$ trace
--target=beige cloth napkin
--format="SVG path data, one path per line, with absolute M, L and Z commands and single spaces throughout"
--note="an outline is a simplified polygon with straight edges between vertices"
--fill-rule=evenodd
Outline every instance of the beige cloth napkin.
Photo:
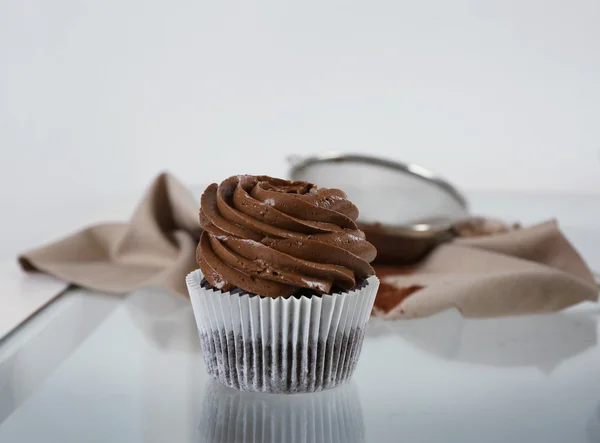
M 374 315 L 389 319 L 425 317 L 453 307 L 457 308 L 466 317 L 492 317 L 557 311 L 583 301 L 598 301 L 598 290 L 593 275 L 582 259 L 558 228 L 556 221 L 550 221 L 532 227 L 483 237 L 461 238 L 438 247 L 406 275 L 393 275 L 382 278 L 382 282 L 405 291 L 410 294 L 390 309 L 383 299 L 377 299 Z M 388 291 L 390 298 L 398 295 Z
M 384 281 L 397 287 L 423 287 L 390 309 L 383 310 L 376 307 L 374 313 L 385 318 L 417 317 L 430 315 L 450 307 L 457 307 L 465 316 L 482 317 L 553 311 L 586 300 L 596 300 L 598 295 L 591 272 L 552 221 L 532 228 L 486 237 L 465 238 L 439 247 L 408 275 L 385 277 Z M 196 267 L 195 251 L 201 230 L 198 219 L 198 203 L 178 180 L 168 174 L 161 174 L 152 184 L 128 223 L 109 223 L 92 226 L 56 242 L 22 254 L 19 261 L 24 270 L 44 272 L 83 287 L 110 292 L 128 292 L 143 286 L 164 286 L 186 296 L 185 275 Z M 378 302 L 386 294 L 379 293 Z
M 155 179 L 135 211 L 129 223 L 106 223 L 90 227 L 56 242 L 19 255 L 19 262 L 25 271 L 41 271 L 86 288 L 110 292 L 129 292 L 142 286 L 164 286 L 182 294 L 187 294 L 185 275 L 196 268 L 195 253 L 201 230 L 199 223 L 198 205 L 187 188 L 171 175 L 164 173 Z

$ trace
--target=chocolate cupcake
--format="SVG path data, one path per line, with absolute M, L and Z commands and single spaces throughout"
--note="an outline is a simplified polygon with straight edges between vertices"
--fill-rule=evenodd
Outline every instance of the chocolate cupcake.
M 313 392 L 333 387 L 349 379 L 354 371 L 379 283 L 370 264 L 377 252 L 356 225 L 358 210 L 340 189 L 320 189 L 307 182 L 294 182 L 263 176 L 233 176 L 222 182 L 208 186 L 201 199 L 200 222 L 204 229 L 197 250 L 199 269 L 188 275 L 187 281 L 208 372 L 218 381 L 235 389 L 277 393 Z

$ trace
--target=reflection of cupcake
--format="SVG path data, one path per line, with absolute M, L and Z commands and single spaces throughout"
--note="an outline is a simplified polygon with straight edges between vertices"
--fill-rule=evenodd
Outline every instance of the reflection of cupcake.
M 208 372 L 220 382 L 237 389 L 270 392 L 312 392 L 335 386 L 349 379 L 354 370 L 363 340 L 365 328 L 379 283 L 370 264 L 377 252 L 356 226 L 357 209 L 341 190 L 321 189 L 306 182 L 292 182 L 261 176 L 234 176 L 217 185 L 210 185 L 202 196 L 200 218 L 204 230 L 198 248 L 199 270 L 190 273 L 187 282 L 201 339 Z
M 196 441 L 208 443 L 234 442 L 239 443 L 284 442 L 361 443 L 365 441 L 365 433 L 362 409 L 358 393 L 352 382 L 338 389 L 312 394 L 288 396 L 233 391 L 213 382 L 209 382 L 204 393 L 202 410 L 196 433 Z

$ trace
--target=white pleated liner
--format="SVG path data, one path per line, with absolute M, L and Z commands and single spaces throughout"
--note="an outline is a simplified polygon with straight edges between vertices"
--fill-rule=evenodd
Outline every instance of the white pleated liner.
M 187 284 L 202 344 L 207 370 L 215 379 L 228 386 L 242 390 L 279 393 L 313 392 L 333 387 L 349 379 L 354 371 L 362 345 L 365 327 L 370 315 L 379 284 L 377 277 L 369 277 L 362 288 L 340 294 L 306 297 L 274 298 L 234 294 L 200 287 L 203 276 L 199 269 L 187 275 Z

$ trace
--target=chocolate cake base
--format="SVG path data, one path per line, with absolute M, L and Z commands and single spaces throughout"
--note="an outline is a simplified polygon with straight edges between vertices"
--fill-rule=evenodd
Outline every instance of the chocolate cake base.
M 273 298 L 245 293 L 222 292 L 208 286 L 200 270 L 189 273 L 186 280 L 202 346 L 207 372 L 217 381 L 227 386 L 238 390 L 271 393 L 303 393 L 319 391 L 334 387 L 350 379 L 355 369 L 361 350 L 367 324 L 379 284 L 377 277 L 371 276 L 356 289 L 338 294 L 316 294 Z
M 290 296 L 298 299 L 304 297 L 321 297 L 323 294 L 311 289 L 303 288 L 299 288 Z M 259 296 L 256 294 L 248 292 L 243 289 L 238 287 L 235 287 L 229 291 L 231 294 L 235 294 L 240 295 L 246 294 L 252 297 Z M 201 282 L 201 288 L 208 289 L 217 291 L 220 289 L 213 287 L 204 277 Z M 363 278 L 358 280 L 355 289 L 361 289 L 365 287 L 367 283 Z M 340 294 L 347 291 L 334 287 L 331 292 L 331 294 Z
M 346 334 L 338 333 L 329 337 L 327 341 L 310 341 L 300 346 L 295 346 L 289 341 L 284 349 L 282 337 L 274 348 L 271 341 L 256 340 L 244 343 L 242 336 L 222 331 L 212 331 L 200 335 L 207 370 L 212 377 L 221 383 L 234 389 L 276 393 L 292 393 L 315 392 L 334 387 L 350 379 L 354 371 L 362 345 L 364 334 L 364 328 L 353 328 Z

